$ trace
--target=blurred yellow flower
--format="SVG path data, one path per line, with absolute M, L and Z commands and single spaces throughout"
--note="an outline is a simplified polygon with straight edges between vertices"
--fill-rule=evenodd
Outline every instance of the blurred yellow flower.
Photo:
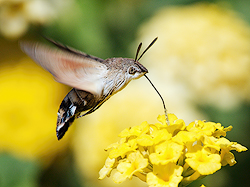
M 42 25 L 50 22 L 55 18 L 59 11 L 57 9 L 63 4 L 65 4 L 65 1 L 52 0 L 56 2 L 52 2 L 47 0 L 19 0 L 11 1 L 13 0 L 9 1 L 3 1 L 0 5 L 0 31 L 5 37 L 10 38 L 18 38 L 24 34 L 27 31 L 30 24 Z
M 10 62 L 12 61 L 1 62 L 0 67 L 0 91 L 1 95 L 0 100 L 0 117 L 1 121 L 0 126 L 0 151 L 10 153 L 20 157 L 32 159 L 37 159 L 41 161 L 48 161 L 52 159 L 54 155 L 65 148 L 68 144 L 69 136 L 66 136 L 62 141 L 58 142 L 55 134 L 57 111 L 60 103 L 66 93 L 65 86 L 54 81 L 48 73 L 38 66 L 28 58 L 24 58 L 18 62 Z
M 247 148 L 235 142 L 231 142 L 223 137 L 214 137 L 213 133 L 224 128 L 216 123 L 197 120 L 184 127 L 179 125 L 180 121 L 184 122 L 176 117 L 174 114 L 169 114 L 170 125 L 166 125 L 166 122 L 162 120 L 164 115 L 157 117 L 160 123 L 150 124 L 144 121 L 141 125 L 126 129 L 120 133 L 121 141 L 111 145 L 107 148 L 110 150 L 109 155 L 104 166 L 99 173 L 99 179 L 104 179 L 106 175 L 109 177 L 112 170 L 114 172 L 113 179 L 114 182 L 119 183 L 123 182 L 127 178 L 137 177 L 143 181 L 147 182 L 149 187 L 158 186 L 171 186 L 176 187 L 181 186 L 185 186 L 193 181 L 214 173 L 228 163 L 230 166 L 236 164 L 226 158 L 225 154 L 230 155 L 234 155 L 229 151 L 234 150 L 239 152 L 248 150 Z M 161 140 L 147 145 L 145 144 L 141 145 L 137 143 L 137 139 L 141 139 L 142 136 L 155 134 L 153 133 L 159 131 L 166 133 L 167 139 L 165 137 Z M 171 126 L 179 126 L 179 130 L 180 131 L 170 131 L 172 130 Z M 140 129 L 138 133 L 134 134 L 134 129 Z M 191 136 L 185 134 L 190 132 Z M 113 152 L 116 152 L 115 158 Z M 123 149 L 124 146 L 129 148 Z M 120 152 L 116 150 L 124 150 Z M 233 160 L 232 156 L 228 156 Z M 133 142 L 132 144 L 128 142 Z
M 169 92 L 173 92 L 178 99 L 185 98 L 190 101 L 195 101 L 195 103 L 212 105 L 217 107 L 230 109 L 246 101 L 250 102 L 250 29 L 249 25 L 234 12 L 220 7 L 215 4 L 204 4 L 200 3 L 187 6 L 173 7 L 164 8 L 160 11 L 140 28 L 138 41 L 147 43 L 156 36 L 160 37 L 153 47 L 147 53 L 147 57 L 142 59 L 142 63 L 146 65 L 151 72 L 155 71 L 160 80 L 162 80 L 167 87 Z

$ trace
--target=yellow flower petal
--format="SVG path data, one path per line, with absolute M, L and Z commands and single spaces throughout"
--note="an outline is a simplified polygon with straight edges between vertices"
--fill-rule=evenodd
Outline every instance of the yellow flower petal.
M 222 159 L 221 163 L 223 167 L 224 166 L 228 164 L 231 166 L 234 166 L 232 165 L 236 164 L 235 158 L 233 154 L 234 153 L 229 152 L 228 150 L 222 149 L 221 154 L 221 161 Z
M 210 154 L 207 152 L 203 150 L 202 151 L 198 151 L 195 153 L 186 153 L 186 158 L 187 156 L 186 162 L 191 168 L 199 172 L 200 174 L 205 175 L 213 174 L 214 173 L 221 168 L 221 157 L 217 154 Z
M 249 150 L 245 147 L 241 145 L 236 142 L 233 142 L 232 146 L 231 144 L 231 150 L 236 150 L 238 152 L 246 151 Z
M 184 146 L 171 141 L 166 141 L 160 144 L 155 146 L 155 153 L 151 153 L 149 156 L 150 160 L 153 164 L 166 164 L 170 162 L 176 163 L 177 161 L 180 157 L 182 153 Z
M 231 126 L 225 128 L 222 126 L 220 125 L 222 124 L 218 123 L 214 126 L 218 129 L 213 133 L 214 138 L 215 137 L 220 138 L 222 136 L 226 137 L 224 136 L 226 136 L 226 132 L 231 131 L 233 127 Z
M 137 143 L 142 146 L 152 146 L 154 144 L 154 140 L 153 139 L 150 135 L 146 134 L 144 134 L 142 135 L 136 139 Z
M 165 129 L 157 130 L 157 129 L 150 132 L 152 133 L 148 134 L 145 134 L 141 135 L 137 138 L 136 139 L 138 144 L 142 146 L 151 146 L 159 143 L 163 141 L 168 140 L 171 138 L 171 134 Z
M 127 179 L 132 177 L 134 173 L 138 172 L 142 172 L 144 168 L 146 168 L 148 164 L 148 159 L 145 159 L 138 150 L 137 152 L 130 153 L 127 158 L 123 162 L 119 163 L 117 167 L 117 171 L 114 175 L 113 177 L 113 181 L 117 183 L 120 183 Z
M 188 142 L 192 142 L 196 141 L 197 137 L 196 139 L 196 133 L 192 132 L 184 131 L 179 131 L 181 132 L 177 132 L 179 133 L 171 139 L 175 142 L 176 142 L 180 144 L 186 144 Z
M 183 179 L 181 183 L 181 185 L 182 183 L 184 187 L 185 186 L 196 180 L 197 180 L 202 176 L 199 172 L 195 171 L 192 175 L 184 178 Z
M 212 135 L 215 130 L 216 130 L 215 123 L 211 122 L 207 122 L 199 120 L 195 120 L 194 122 L 190 123 L 187 127 L 187 131 L 191 132 L 195 132 L 196 133 L 200 136 L 204 135 L 208 135 L 208 136 Z
M 115 159 L 113 159 L 115 158 L 111 159 L 108 157 L 105 162 L 105 164 L 103 168 L 99 171 L 99 178 L 97 179 L 103 179 L 107 176 L 109 176 L 111 171 L 112 171 L 112 167 L 113 167 L 115 163 Z
M 172 134 L 172 136 L 174 136 L 180 131 L 185 129 L 186 127 L 184 121 L 181 119 L 176 119 L 173 123 L 169 123 L 171 124 L 166 128 L 168 132 Z
M 128 152 L 135 151 L 137 147 L 138 147 L 135 139 L 131 140 L 130 140 L 126 143 L 121 144 L 116 148 L 110 151 L 109 156 L 111 158 L 116 158 L 120 156 L 123 158 Z
M 150 187 L 170 187 L 168 186 L 174 187 L 178 187 L 178 185 L 182 179 L 183 177 L 181 176 L 183 169 L 181 166 L 178 166 L 172 163 L 169 163 L 165 165 L 157 165 L 154 167 L 154 171 L 147 174 L 147 182 L 149 186 Z

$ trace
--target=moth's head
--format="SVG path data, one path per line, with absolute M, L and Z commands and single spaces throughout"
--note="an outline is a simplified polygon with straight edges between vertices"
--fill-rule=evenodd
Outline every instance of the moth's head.
M 143 43 L 140 43 L 137 49 L 135 59 L 125 59 L 126 63 L 130 64 L 127 68 L 127 74 L 131 79 L 135 79 L 139 78 L 147 73 L 148 73 L 148 71 L 143 65 L 139 63 L 139 61 L 146 52 L 155 42 L 158 38 L 157 36 L 142 53 L 139 57 L 138 59 L 138 57 L 142 44 Z
M 128 78 L 132 80 L 133 79 L 137 79 L 141 77 L 145 74 L 149 72 L 148 71 L 142 64 L 137 61 L 135 61 L 132 59 L 125 59 L 126 63 L 128 63 L 126 67 L 126 74 Z
M 118 72 L 115 74 L 121 74 L 125 76 L 126 81 L 129 81 L 133 79 L 137 79 L 144 75 L 144 74 L 148 73 L 148 70 L 140 63 L 139 62 L 129 58 L 112 58 L 106 60 L 108 68 L 109 69 L 113 72 Z
M 112 88 L 112 92 L 113 94 L 123 89 L 131 80 L 140 78 L 141 77 L 147 73 L 148 73 L 148 70 L 141 64 L 133 59 L 125 58 L 110 58 L 108 59 L 107 59 L 103 62 L 106 66 L 108 75 L 106 77 L 106 82 L 105 86 L 108 89 L 104 89 L 104 93 L 107 90 L 109 94 L 111 88 Z

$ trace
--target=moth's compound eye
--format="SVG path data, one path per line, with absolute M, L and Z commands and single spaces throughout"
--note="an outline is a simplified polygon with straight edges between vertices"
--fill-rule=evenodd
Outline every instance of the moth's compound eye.
M 128 73 L 131 74 L 135 74 L 137 71 L 138 70 L 134 67 L 130 67 Z

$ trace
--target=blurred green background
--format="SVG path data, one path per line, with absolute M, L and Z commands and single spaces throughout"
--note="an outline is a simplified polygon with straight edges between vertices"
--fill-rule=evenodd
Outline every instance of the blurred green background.
M 152 124 L 163 111 L 159 98 L 149 85 L 146 80 L 137 80 L 107 102 L 97 112 L 76 121 L 64 138 L 58 142 L 56 138 L 55 131 L 57 112 L 60 103 L 70 88 L 54 81 L 52 76 L 37 65 L 19 49 L 18 43 L 20 39 L 42 40 L 43 35 L 90 54 L 104 59 L 112 57 L 123 57 L 134 58 L 137 46 L 141 42 L 146 46 L 158 35 L 158 42 L 146 53 L 141 61 L 149 70 L 149 76 L 164 97 L 168 110 L 188 122 L 198 119 L 220 122 L 224 126 L 233 125 L 233 130 L 226 135 L 229 140 L 237 142 L 249 148 L 250 144 L 250 73 L 250 1 L 246 0 L 203 1 L 187 0 L 104 0 L 44 0 L 16 1 L 0 0 L 0 120 L 0 187 L 22 187 L 45 186 L 54 187 L 115 186 L 148 186 L 135 179 L 120 185 L 114 184 L 110 178 L 98 182 L 98 171 L 103 167 L 107 154 L 103 151 L 108 145 L 116 141 L 119 133 L 122 129 L 146 121 Z M 215 187 L 249 186 L 250 156 L 248 152 L 240 153 L 234 152 L 237 164 L 232 167 L 226 166 L 216 173 L 189 185 L 194 186 L 206 185 Z

